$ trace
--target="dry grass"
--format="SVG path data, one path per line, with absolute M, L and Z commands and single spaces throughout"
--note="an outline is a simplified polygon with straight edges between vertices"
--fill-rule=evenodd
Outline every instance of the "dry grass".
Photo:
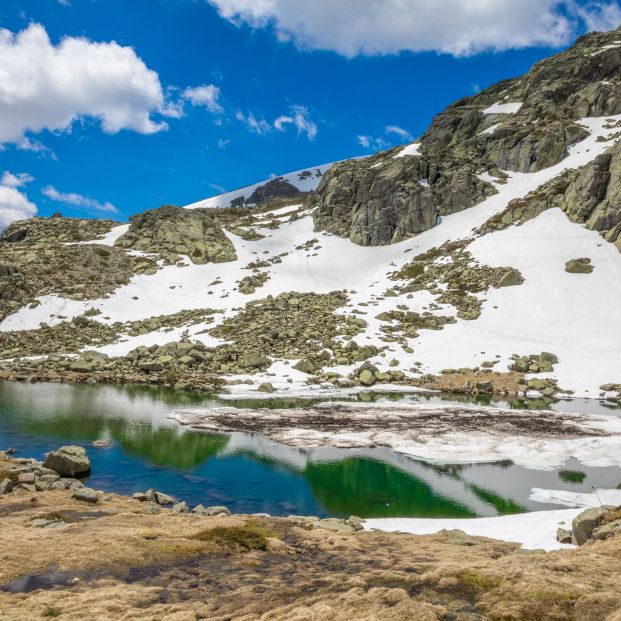
M 621 589 L 617 586 L 621 568 L 621 537 L 588 545 L 578 550 L 543 554 L 522 552 L 516 545 L 487 539 L 465 538 L 454 531 L 423 537 L 374 532 L 353 534 L 304 529 L 284 519 L 237 516 L 207 518 L 189 514 L 146 514 L 146 504 L 109 494 L 96 508 L 71 499 L 68 492 L 56 491 L 33 495 L 19 492 L 0 499 L 0 586 L 31 576 L 56 580 L 55 588 L 38 588 L 29 592 L 0 592 L 0 619 L 29 620 L 53 617 L 65 620 L 158 620 L 177 621 L 209 619 L 345 621 L 358 620 L 472 621 L 483 618 L 498 621 L 621 621 Z M 59 528 L 43 529 L 30 527 L 32 518 L 46 514 L 74 518 Z M 106 511 L 101 517 L 79 519 L 80 512 Z

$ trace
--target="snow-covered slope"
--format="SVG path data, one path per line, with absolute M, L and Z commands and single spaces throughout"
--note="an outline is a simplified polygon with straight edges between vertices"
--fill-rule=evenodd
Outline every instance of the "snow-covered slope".
M 309 192 L 315 190 L 319 184 L 323 175 L 334 163 L 330 163 L 321 165 L 284 174 L 279 177 L 293 185 L 301 192 Z M 198 208 L 222 208 L 229 207 L 231 202 L 241 197 L 248 199 L 256 189 L 272 179 L 269 179 L 229 192 L 196 202 L 185 207 L 191 209 Z
M 621 379 L 621 253 L 597 233 L 571 221 L 558 209 L 550 209 L 520 226 L 513 226 L 474 239 L 473 231 L 504 209 L 511 199 L 522 197 L 569 169 L 583 166 L 610 147 L 617 138 L 614 123 L 607 117 L 583 119 L 580 124 L 589 131 L 588 137 L 571 148 L 568 156 L 559 164 L 534 173 L 508 173 L 508 183 L 497 185 L 498 193 L 469 209 L 444 217 L 437 226 L 401 243 L 377 247 L 358 246 L 344 238 L 314 231 L 311 214 L 292 206 L 259 216 L 254 229 L 265 237 L 249 242 L 227 231 L 238 257 L 235 262 L 162 266 L 155 275 L 139 275 L 104 299 L 79 301 L 51 295 L 40 297 L 40 305 L 21 309 L 0 323 L 0 331 L 35 329 L 43 321 L 52 326 L 92 308 L 102 312 L 95 319 L 104 323 L 132 321 L 189 309 L 212 308 L 223 312 L 215 317 L 215 323 L 149 332 L 96 348 L 110 355 L 123 355 L 139 345 L 163 344 L 178 339 L 186 328 L 191 338 L 213 347 L 223 342 L 205 331 L 237 313 L 248 302 L 289 291 L 323 293 L 346 289 L 350 301 L 341 313 L 366 320 L 367 325 L 355 341 L 388 348 L 370 360 L 381 371 L 388 371 L 393 358 L 408 377 L 441 372 L 444 368 L 476 367 L 486 360 L 497 359 L 495 371 L 507 371 L 513 354 L 526 355 L 548 350 L 560 358 L 552 374 L 560 386 L 579 396 L 598 396 L 601 384 Z M 437 303 L 438 293 L 426 290 L 389 296 L 384 292 L 395 284 L 388 276 L 406 264 L 416 255 L 453 240 L 473 240 L 468 249 L 482 265 L 516 267 L 524 277 L 524 285 L 494 289 L 478 295 L 482 302 L 481 316 L 475 320 L 458 319 L 441 330 L 421 330 L 417 338 L 406 338 L 404 342 L 386 342 L 378 314 L 403 308 L 423 314 L 433 303 L 437 313 L 451 314 L 451 306 Z M 275 360 L 270 370 L 245 377 L 255 385 L 265 380 L 288 392 L 306 386 L 307 375 L 291 368 L 294 362 Z M 249 274 L 247 267 L 253 261 L 280 255 L 282 261 L 259 268 L 270 278 L 252 294 L 243 294 L 236 283 Z M 590 257 L 595 268 L 591 275 L 566 273 L 565 262 L 576 257 Z M 347 377 L 359 364 L 331 366 L 329 370 Z M 99 243 L 112 243 L 123 230 L 119 227 Z M 262 229 L 261 217 L 273 225 Z M 310 248 L 302 246 L 314 238 Z

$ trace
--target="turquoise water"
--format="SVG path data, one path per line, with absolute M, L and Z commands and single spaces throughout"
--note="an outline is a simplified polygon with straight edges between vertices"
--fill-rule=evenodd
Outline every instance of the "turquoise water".
M 346 516 L 352 514 L 367 517 L 411 516 L 432 517 L 462 517 L 503 514 L 552 507 L 527 500 L 532 487 L 589 491 L 593 487 L 616 487 L 621 484 L 621 468 L 587 468 L 572 460 L 556 471 L 527 470 L 510 463 L 442 466 L 423 463 L 381 448 L 362 451 L 330 449 L 300 450 L 276 444 L 254 434 L 213 435 L 185 430 L 166 417 L 175 408 L 214 404 L 214 400 L 195 395 L 147 387 L 125 387 L 72 385 L 49 383 L 28 384 L 4 382 L 0 384 L 0 448 L 16 447 L 18 455 L 38 457 L 66 443 L 86 446 L 93 465 L 88 485 L 107 491 L 131 493 L 153 487 L 194 504 L 224 504 L 235 512 L 254 513 Z M 90 448 L 91 441 L 101 438 L 110 438 L 113 444 L 107 449 Z M 261 406 L 299 405 L 299 401 L 260 401 Z M 235 405 L 256 406 L 258 402 L 244 402 Z M 589 408 L 603 407 L 589 401 Z M 439 397 L 415 397 L 435 400 Z

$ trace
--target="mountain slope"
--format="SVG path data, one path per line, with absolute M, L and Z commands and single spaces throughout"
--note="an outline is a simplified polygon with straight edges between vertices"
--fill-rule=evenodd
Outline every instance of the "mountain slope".
M 11 225 L 0 239 L 0 285 L 5 282 L 0 328 L 0 372 L 20 377 L 64 377 L 78 381 L 141 381 L 209 391 L 226 384 L 234 394 L 250 390 L 296 392 L 421 386 L 455 391 L 614 397 L 621 389 L 621 255 L 619 242 L 621 230 L 621 32 L 584 36 L 572 49 L 536 65 L 526 76 L 505 82 L 447 108 L 416 144 L 321 168 L 322 176 L 297 173 L 189 206 L 190 211 L 170 206 L 134 217 L 129 225 L 102 224 L 87 234 L 74 235 L 75 221 L 34 219 Z M 39 255 L 51 247 L 56 257 L 80 246 L 106 258 L 99 267 L 105 274 L 117 256 L 127 258 L 125 279 L 100 291 L 80 281 L 71 292 L 42 268 Z M 30 283 L 27 290 L 16 283 L 21 274 Z M 38 281 L 27 279 L 36 264 Z M 88 278 L 79 272 L 71 279 Z

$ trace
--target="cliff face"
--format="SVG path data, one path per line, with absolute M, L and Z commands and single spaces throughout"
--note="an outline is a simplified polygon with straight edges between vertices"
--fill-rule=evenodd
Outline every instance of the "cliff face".
M 315 227 L 340 236 L 362 245 L 384 245 L 400 241 L 433 227 L 440 216 L 469 208 L 494 192 L 489 174 L 502 176 L 498 169 L 526 173 L 536 172 L 561 162 L 567 155 L 568 147 L 586 137 L 588 131 L 575 121 L 582 118 L 621 114 L 621 32 L 615 31 L 607 33 L 594 33 L 579 39 L 571 49 L 539 63 L 522 77 L 501 82 L 474 96 L 458 101 L 436 117 L 415 148 L 394 149 L 366 159 L 348 161 L 334 166 L 324 177 L 316 192 L 306 200 L 314 209 Z

